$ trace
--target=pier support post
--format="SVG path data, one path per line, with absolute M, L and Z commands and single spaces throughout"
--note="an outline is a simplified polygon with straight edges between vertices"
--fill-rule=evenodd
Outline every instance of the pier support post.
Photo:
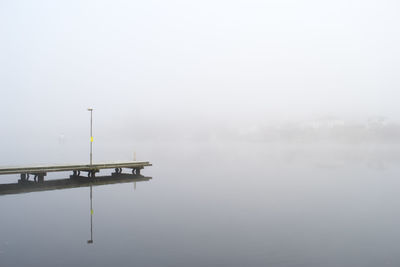
M 122 168 L 115 168 L 115 172 L 112 173 L 112 176 L 114 176 L 122 174 Z
M 48 173 L 40 173 L 38 174 L 37 175 L 39 184 L 40 183 L 44 182 L 44 176 L 48 175 L 46 174 Z
M 132 170 L 132 174 L 138 175 L 142 175 L 140 173 L 141 168 L 135 168 L 133 169 Z
M 25 183 L 29 181 L 29 175 L 30 177 L 29 173 L 21 173 L 20 176 L 20 180 L 18 180 L 18 183 Z
M 91 178 L 95 178 L 97 172 L 99 172 L 99 170 L 92 170 L 88 171 L 88 177 Z
M 29 178 L 29 174 L 23 173 L 21 173 L 20 176 L 20 181 L 25 181 Z
M 76 178 L 80 176 L 80 171 L 78 170 L 73 170 L 73 174 L 71 175 L 70 176 L 71 179 Z
M 33 173 L 34 177 L 34 182 L 38 182 L 40 183 L 44 182 L 44 176 L 48 175 L 46 174 L 48 173 Z

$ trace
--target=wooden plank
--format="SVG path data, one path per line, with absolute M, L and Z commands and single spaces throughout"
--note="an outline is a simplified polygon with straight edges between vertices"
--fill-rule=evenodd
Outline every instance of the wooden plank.
M 100 163 L 89 165 L 90 164 L 61 165 L 39 166 L 14 167 L 6 167 L 0 168 L 0 175 L 9 174 L 34 173 L 60 172 L 65 171 L 75 171 L 73 170 L 81 171 L 85 171 L 105 169 L 122 168 L 142 168 L 148 166 L 153 166 L 149 162 L 139 161 L 134 161 L 132 162 L 124 162 L 104 163 Z

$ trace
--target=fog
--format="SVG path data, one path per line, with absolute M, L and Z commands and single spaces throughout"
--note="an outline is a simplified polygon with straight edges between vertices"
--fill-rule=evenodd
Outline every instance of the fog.
M 339 0 L 335 1 L 291 0 L 115 1 L 20 1 L 0 0 L 0 165 L 63 164 L 89 162 L 90 118 L 89 107 L 93 108 L 93 162 L 148 160 L 154 165 L 143 169 L 141 173 L 153 179 L 136 185 L 137 174 L 130 183 L 96 186 L 96 179 L 115 170 L 104 170 L 95 178 L 68 176 L 72 173 L 49 173 L 44 182 L 33 182 L 34 173 L 29 181 L 18 180 L 18 175 L 3 175 L 1 183 L 15 183 L 12 188 L 41 187 L 49 180 L 65 178 L 69 183 L 75 179 L 87 183 L 82 187 L 13 195 L 0 195 L 0 266 L 13 266 L 309 266 L 348 267 L 361 266 L 399 266 L 399 226 L 400 106 L 399 75 L 400 67 L 399 0 Z
M 400 36 L 398 32 L 398 1 L 340 1 L 335 2 L 305 1 L 204 1 L 198 2 L 176 1 L 34 1 L 0 1 L 0 83 L 2 104 L 0 108 L 2 129 L 0 144 L 4 153 L 17 156 L 38 149 L 63 161 L 62 151 L 70 149 L 80 154 L 86 153 L 89 124 L 88 107 L 94 107 L 94 129 L 95 143 L 101 150 L 101 143 L 121 146 L 129 144 L 129 158 L 141 143 L 183 141 L 197 142 L 213 140 L 278 143 L 294 143 L 337 142 L 346 144 L 380 142 L 397 144 L 399 134 L 398 80 Z

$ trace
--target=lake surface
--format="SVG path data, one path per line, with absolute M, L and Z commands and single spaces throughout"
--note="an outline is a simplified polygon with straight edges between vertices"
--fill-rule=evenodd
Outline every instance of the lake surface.
M 253 143 L 209 143 L 171 143 L 152 147 L 141 160 L 149 160 L 155 166 L 145 168 L 142 173 L 153 178 L 145 182 L 113 184 L 93 187 L 93 243 L 89 245 L 90 233 L 90 187 L 0 196 L 0 266 L 232 266 L 400 266 L 400 177 L 399 173 L 400 149 L 386 146 L 373 145 L 365 146 L 284 146 Z M 6 182 L 17 182 L 18 176 L 0 177 Z M 47 179 L 58 175 L 49 174 Z M 68 172 L 59 176 L 68 177 Z

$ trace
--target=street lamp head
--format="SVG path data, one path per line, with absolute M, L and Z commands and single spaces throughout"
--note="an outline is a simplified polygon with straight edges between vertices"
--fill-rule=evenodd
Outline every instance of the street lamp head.
M 93 111 L 93 108 L 89 108 L 86 110 L 90 111 Z

